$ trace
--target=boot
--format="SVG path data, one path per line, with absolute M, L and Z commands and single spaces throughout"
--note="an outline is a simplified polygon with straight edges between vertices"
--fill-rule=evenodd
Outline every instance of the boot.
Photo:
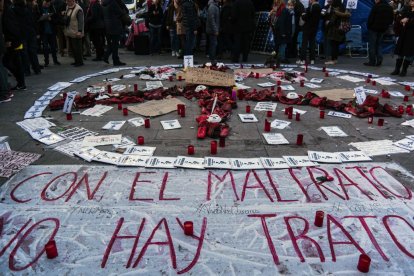
M 400 70 L 403 60 L 402 58 L 398 58 L 396 61 L 395 69 L 394 70 L 391 74 L 392 75 L 398 75 L 400 72 Z
M 407 69 L 410 64 L 410 62 L 406 60 L 403 61 L 402 69 L 399 75 L 400 76 L 404 77 L 404 75 L 405 77 L 407 73 Z

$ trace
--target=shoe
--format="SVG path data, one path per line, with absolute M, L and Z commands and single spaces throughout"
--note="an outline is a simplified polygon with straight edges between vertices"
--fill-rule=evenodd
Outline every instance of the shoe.
M 73 66 L 77 64 L 74 62 L 73 63 L 69 64 Z
M 49 63 L 47 63 L 45 62 L 44 66 L 45 68 L 48 67 Z
M 375 65 L 376 66 L 378 67 L 382 65 L 382 61 L 377 61 Z
M 326 60 L 325 65 L 333 65 L 337 64 L 337 61 L 335 60 L 329 60 L 331 61 L 327 61 Z
M 28 90 L 26 89 L 28 88 L 24 85 L 17 85 L 13 87 L 12 86 L 11 91 L 23 90 L 22 91 Z
M 79 67 L 84 65 L 84 63 L 76 63 L 72 66 L 77 67 Z
M 172 57 L 174 57 L 176 56 L 176 52 L 174 51 L 172 51 L 172 55 L 171 53 Z
M 377 66 L 374 64 L 369 62 L 365 62 L 364 64 L 363 62 L 363 65 L 368 66 Z
M 104 58 L 102 59 L 105 63 L 109 64 L 108 58 Z
M 95 58 L 93 59 L 91 60 L 93 61 L 102 61 L 102 58 Z
M 296 64 L 303 65 L 305 64 L 305 61 L 303 60 L 298 60 L 297 59 Z
M 41 74 L 41 70 L 37 70 L 39 71 L 35 71 L 34 74 L 38 75 Z
M 315 63 L 314 59 L 313 61 L 312 59 L 310 62 L 311 65 L 314 65 Z
M 126 65 L 126 63 L 119 61 L 118 62 L 114 62 L 114 64 L 112 65 L 117 66 L 122 66 Z
M 10 96 L 3 96 L 5 97 L 0 97 L 0 103 L 4 103 L 9 102 L 12 100 Z
M 58 61 L 54 61 L 54 65 L 60 65 L 62 64 Z
M 400 74 L 400 70 L 403 63 L 403 59 L 402 58 L 398 58 L 396 61 L 395 67 L 394 71 L 389 74 L 394 75 L 398 75 Z

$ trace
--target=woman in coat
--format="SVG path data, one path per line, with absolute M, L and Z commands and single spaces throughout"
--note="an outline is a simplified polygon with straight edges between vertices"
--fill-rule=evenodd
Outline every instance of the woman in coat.
M 325 22 L 326 34 L 331 46 L 331 57 L 332 57 L 330 61 L 325 62 L 326 65 L 331 65 L 336 64 L 339 54 L 339 47 L 345 40 L 345 32 L 341 31 L 339 28 L 342 20 L 349 19 L 351 15 L 345 8 L 341 1 L 342 0 L 333 0 L 333 1 L 327 13 L 328 14 L 327 19 Z
M 406 76 L 408 67 L 412 62 L 414 58 L 414 4 L 414 0 L 411 0 L 408 8 L 402 11 L 402 19 L 400 20 L 401 28 L 401 32 L 399 36 L 395 50 L 395 52 L 398 56 L 396 63 L 395 68 L 391 75 L 395 75 Z M 402 70 L 400 69 L 402 65 Z
M 275 49 L 278 58 L 277 61 L 278 65 L 281 62 L 286 62 L 286 48 L 287 44 L 290 40 L 292 35 L 291 30 L 292 32 L 292 19 L 291 15 L 284 2 L 284 0 L 275 0 L 273 7 L 269 14 L 269 18 L 274 39 Z
M 149 7 L 148 12 L 148 16 L 150 35 L 150 49 L 151 55 L 158 54 L 160 54 L 161 50 L 161 31 L 163 15 L 163 11 L 159 0 L 154 0 L 150 6 Z

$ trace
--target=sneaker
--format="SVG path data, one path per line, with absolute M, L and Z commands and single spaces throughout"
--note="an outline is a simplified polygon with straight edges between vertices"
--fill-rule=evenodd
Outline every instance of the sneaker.
M 305 64 L 305 61 L 303 60 L 298 60 L 297 59 L 296 64 L 303 65 Z
M 314 65 L 315 63 L 314 59 L 313 61 L 312 59 L 310 62 L 311 65 Z
M 22 91 L 28 90 L 27 89 L 25 85 L 17 85 L 13 87 L 12 86 L 11 91 L 23 90 Z
M 174 51 L 172 51 L 172 55 L 171 53 L 172 57 L 174 57 L 176 56 L 176 52 Z
M 0 103 L 4 103 L 9 102 L 12 100 L 10 96 L 3 96 L 5 97 L 0 97 Z
M 335 60 L 329 60 L 331 61 L 327 61 L 326 60 L 325 65 L 333 65 L 337 64 L 337 61 Z

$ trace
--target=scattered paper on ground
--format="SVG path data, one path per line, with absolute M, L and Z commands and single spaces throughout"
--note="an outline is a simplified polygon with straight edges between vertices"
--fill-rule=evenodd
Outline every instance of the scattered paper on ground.
M 282 135 L 284 134 L 278 133 L 263 133 L 263 135 L 267 143 L 271 145 L 289 144 L 289 141 Z
M 22 152 L 14 151 L 8 150 L 10 151 L 0 151 L 0 177 L 5 177 L 7 178 L 11 176 L 22 169 L 35 161 L 40 158 L 41 154 Z
M 91 147 L 104 145 L 108 145 L 119 144 L 121 143 L 122 135 L 123 134 L 120 134 L 116 135 L 112 135 L 92 136 L 87 136 L 83 139 L 82 146 L 85 147 Z
M 389 140 L 377 140 L 375 141 L 362 142 L 358 142 L 350 143 L 349 145 L 354 147 L 361 151 L 365 152 L 368 156 L 374 156 L 385 155 L 401 153 L 409 153 L 410 151 L 404 149 L 397 146 L 393 144 L 393 141 Z
M 325 127 L 324 127 L 319 128 L 323 130 L 327 133 L 326 134 L 332 137 L 344 137 L 349 136 L 338 127 L 336 126 L 327 126 Z

